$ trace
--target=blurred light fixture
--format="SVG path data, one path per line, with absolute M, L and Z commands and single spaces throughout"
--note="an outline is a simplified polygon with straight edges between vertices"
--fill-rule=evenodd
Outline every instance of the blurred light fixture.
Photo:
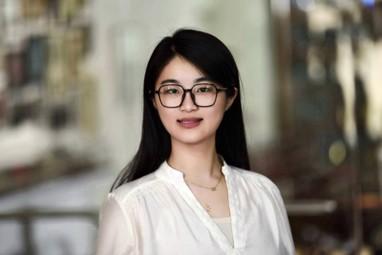
M 341 164 L 345 159 L 347 154 L 346 150 L 346 146 L 341 140 L 337 140 L 339 141 L 336 141 L 330 145 L 328 155 L 329 153 L 329 158 L 332 164 L 337 165 Z

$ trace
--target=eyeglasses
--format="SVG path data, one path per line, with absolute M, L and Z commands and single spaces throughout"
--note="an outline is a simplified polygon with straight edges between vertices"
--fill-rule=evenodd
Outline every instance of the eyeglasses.
M 169 108 L 176 108 L 181 106 L 185 98 L 187 92 L 190 92 L 191 98 L 194 104 L 199 107 L 209 107 L 214 105 L 216 101 L 218 92 L 225 91 L 228 89 L 226 88 L 218 88 L 215 84 L 211 83 L 198 83 L 193 85 L 191 89 L 184 89 L 181 85 L 177 84 L 166 84 L 161 86 L 158 90 L 154 91 L 154 93 L 158 94 L 160 102 L 164 107 Z

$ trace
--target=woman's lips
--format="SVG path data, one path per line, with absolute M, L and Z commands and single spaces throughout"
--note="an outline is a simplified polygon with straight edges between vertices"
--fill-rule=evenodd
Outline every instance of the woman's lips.
M 201 118 L 185 118 L 181 119 L 177 120 L 177 121 L 180 125 L 181 126 L 185 128 L 193 128 L 198 126 L 203 119 Z

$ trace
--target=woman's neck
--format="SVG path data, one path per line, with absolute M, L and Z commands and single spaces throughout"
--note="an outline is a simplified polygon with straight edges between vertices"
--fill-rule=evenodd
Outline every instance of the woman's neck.
M 217 179 L 221 177 L 221 163 L 215 148 L 215 143 L 201 144 L 194 145 L 184 144 L 177 144 L 176 142 L 172 142 L 172 150 L 170 156 L 168 160 L 169 165 L 178 170 L 184 173 L 187 179 L 199 183 L 207 183 L 212 182 Z

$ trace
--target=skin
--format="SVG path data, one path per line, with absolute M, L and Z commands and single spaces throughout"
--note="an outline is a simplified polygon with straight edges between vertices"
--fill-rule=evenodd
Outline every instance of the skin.
M 153 103 L 158 113 L 163 124 L 170 135 L 171 139 L 172 150 L 168 162 L 173 168 L 183 172 L 185 180 L 204 186 L 213 187 L 218 183 L 221 176 L 221 164 L 218 158 L 215 146 L 216 131 L 220 124 L 226 110 L 232 105 L 237 94 L 236 89 L 234 96 L 228 98 L 224 92 L 218 93 L 216 103 L 210 107 L 199 107 L 194 104 L 188 92 L 181 106 L 177 108 L 166 108 L 162 106 L 157 94 L 153 100 Z M 163 69 L 157 80 L 155 88 L 156 90 L 164 83 L 169 80 L 175 80 L 185 88 L 191 88 L 197 79 L 200 79 L 206 76 L 199 69 L 182 57 L 176 56 Z M 208 204 L 212 209 L 209 214 L 213 217 L 226 217 L 230 215 L 229 210 L 227 188 L 223 177 L 216 191 L 215 192 L 193 185 L 188 182 L 189 187 L 201 204 L 205 205 Z M 194 119 L 201 120 L 195 127 L 189 128 L 182 126 L 179 121 L 187 119 Z

